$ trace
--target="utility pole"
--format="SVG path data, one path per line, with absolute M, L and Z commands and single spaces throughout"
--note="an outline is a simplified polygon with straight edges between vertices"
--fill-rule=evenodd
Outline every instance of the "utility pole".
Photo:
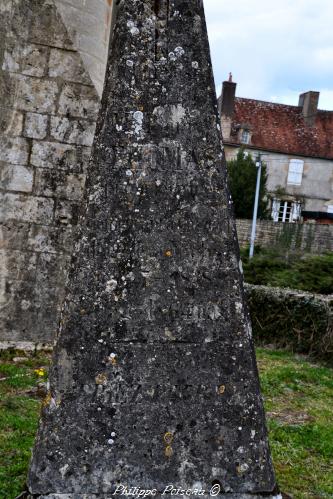
M 259 154 L 256 160 L 257 174 L 257 178 L 255 198 L 252 224 L 251 241 L 250 248 L 249 257 L 252 258 L 254 254 L 254 247 L 256 235 L 256 228 L 258 211 L 259 201 L 260 187 L 261 175 L 262 165 L 261 154 Z

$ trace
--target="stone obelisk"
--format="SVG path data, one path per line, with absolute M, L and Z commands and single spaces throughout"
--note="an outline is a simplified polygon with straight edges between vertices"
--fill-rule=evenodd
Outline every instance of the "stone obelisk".
M 120 495 L 119 486 L 155 491 L 158 497 L 172 484 L 175 488 L 205 490 L 208 497 L 212 486 L 231 498 L 274 495 L 275 481 L 268 444 L 249 319 L 244 302 L 241 265 L 226 171 L 202 0 L 120 0 L 107 70 L 105 88 L 89 172 L 78 240 L 72 262 L 51 373 L 50 392 L 45 401 L 28 479 L 30 493 L 43 497 L 109 497 L 114 493 Z

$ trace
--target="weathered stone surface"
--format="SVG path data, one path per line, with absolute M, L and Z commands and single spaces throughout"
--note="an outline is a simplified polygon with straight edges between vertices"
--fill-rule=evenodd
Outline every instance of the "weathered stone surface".
M 88 85 L 92 85 L 90 78 L 84 67 L 80 56 L 77 52 L 73 52 L 56 49 L 51 49 L 49 63 L 49 77 L 61 77 L 68 82 L 81 83 Z
M 29 8 L 31 12 L 29 18 L 30 22 L 29 37 L 32 42 L 39 44 L 73 50 L 73 44 L 62 21 L 59 13 L 55 7 L 54 3 L 47 0 L 39 0 L 37 1 L 29 2 Z M 48 29 L 41 29 L 41 26 L 47 26 Z
M 93 91 L 89 77 L 84 75 L 77 51 L 70 40 L 62 19 L 53 0 L 0 0 L 0 183 L 1 193 L 0 220 L 0 247 L 10 252 L 20 251 L 23 257 L 27 251 L 33 252 L 38 260 L 35 270 L 24 273 L 13 284 L 10 277 L 15 273 L 15 260 L 3 257 L 1 271 L 7 278 L 1 278 L 0 297 L 6 304 L 0 311 L 0 340 L 13 340 L 17 343 L 29 339 L 37 342 L 53 340 L 59 313 L 59 306 L 64 291 L 67 256 L 72 250 L 74 226 L 78 219 L 78 200 L 81 194 L 87 168 L 94 128 L 95 116 L 89 120 L 81 117 L 77 119 L 56 116 L 60 94 L 67 80 L 82 82 L 73 84 L 75 88 L 75 106 L 80 98 L 79 86 L 83 86 L 82 97 L 86 99 L 91 96 L 98 107 L 99 102 L 97 94 Z M 55 255 L 59 263 L 46 265 L 42 253 Z M 20 305 L 22 299 L 31 301 L 31 306 L 24 311 Z M 53 275 L 47 280 L 48 270 Z M 50 54 L 50 76 L 48 64 Z M 51 136 L 51 117 L 53 124 Z M 50 281 L 55 283 L 50 288 Z
M 11 163 L 11 164 L 26 165 L 28 161 L 29 149 L 29 145 L 26 139 L 18 137 L 14 138 L 9 137 L 5 136 L 0 136 L 0 161 Z
M 79 223 L 80 233 L 71 268 L 51 376 L 51 388 L 46 400 L 29 475 L 29 490 L 34 495 L 71 494 L 102 497 L 112 494 L 119 483 L 156 490 L 159 495 L 169 483 L 186 490 L 198 483 L 209 493 L 213 483 L 220 484 L 222 492 L 238 497 L 274 493 L 275 481 L 271 463 L 248 314 L 245 307 L 238 247 L 219 129 L 219 120 L 202 1 L 193 0 L 153 1 L 122 0 L 108 68 L 107 80 L 88 177 L 84 211 Z
M 95 130 L 95 122 L 84 120 L 76 120 L 70 119 L 63 117 L 55 117 L 51 117 L 51 136 L 55 139 L 61 142 L 70 143 L 74 143 L 80 145 L 91 146 L 93 141 Z
M 45 335 L 45 329 L 49 329 L 52 335 L 56 328 L 57 324 L 57 315 L 54 309 L 54 304 L 59 304 L 63 298 L 63 289 L 41 286 L 40 281 L 37 285 L 25 277 L 22 281 L 12 279 L 8 277 L 3 279 L 4 285 L 2 289 L 0 281 L 0 301 L 1 305 L 0 314 L 0 320 L 2 328 L 1 341 L 13 341 L 17 342 L 21 341 L 21 330 L 25 330 L 26 341 L 42 342 Z M 43 320 L 36 321 L 36 316 Z M 5 314 L 6 309 L 11 313 Z
M 11 114 L 10 119 L 7 124 L 7 128 L 4 135 L 6 135 L 9 137 L 14 137 L 19 136 L 22 134 L 23 126 L 23 113 L 22 113 L 18 111 L 13 111 L 9 114 Z
M 13 85 L 15 85 L 16 98 L 15 103 L 15 108 L 23 111 L 43 113 L 54 113 L 56 109 L 56 99 L 59 91 L 57 82 L 53 80 L 49 80 L 30 77 L 17 74 L 12 74 Z
M 22 223 L 15 221 L 9 221 L 11 222 L 4 223 L 0 225 L 0 248 L 4 248 L 21 249 L 25 248 L 26 242 L 28 236 L 29 230 L 29 225 L 26 223 Z
M 65 253 L 70 254 L 72 247 L 72 231 L 66 227 L 53 227 L 37 225 L 34 224 L 29 227 L 29 231 L 26 240 L 26 244 L 29 249 L 35 252 L 44 252 L 58 254 L 60 259 L 64 258 Z M 59 284 L 63 286 L 63 283 Z
M 82 197 L 85 180 L 85 174 L 68 174 L 62 171 L 46 169 L 42 168 L 42 169 L 37 168 L 35 178 L 35 191 L 37 195 L 50 196 L 55 196 L 59 198 L 63 198 L 69 200 L 73 200 L 80 201 Z
M 54 202 L 53 200 L 40 197 L 30 197 L 22 194 L 0 193 L 0 203 L 2 207 L 0 214 L 0 222 L 6 222 L 12 220 L 17 220 L 23 222 L 32 222 L 46 224 L 46 225 L 52 222 L 53 216 Z
M 57 227 L 52 227 L 48 225 L 43 225 L 25 222 L 21 223 L 13 220 L 0 225 L 0 248 L 5 248 L 13 250 L 30 251 L 38 253 L 43 252 L 58 254 L 61 259 L 64 253 L 71 254 L 72 244 L 72 231 L 70 228 L 61 226 Z
M 36 113 L 26 113 L 25 121 L 24 134 L 27 137 L 37 139 L 44 139 L 47 134 L 48 120 L 48 116 Z
M 78 223 L 79 209 L 79 205 L 69 201 L 60 199 L 56 201 L 55 220 L 56 225 L 69 225 L 74 226 Z
M 95 88 L 89 86 L 85 87 L 81 85 L 68 83 L 64 86 L 59 99 L 59 107 L 58 111 L 60 115 L 64 115 L 66 116 L 92 119 L 96 119 L 99 107 L 99 104 L 96 98 Z
M 17 165 L 4 164 L 0 164 L 0 188 L 4 190 L 13 191 L 28 192 L 32 192 L 33 182 L 33 170 L 28 167 Z
M 55 142 L 42 142 L 34 141 L 32 149 L 31 160 L 31 164 L 37 167 L 48 168 L 82 170 L 82 160 L 80 157 L 80 149 L 72 145 Z
M 14 43 L 12 51 L 7 49 L 4 55 L 4 60 L 2 68 L 7 71 L 14 72 L 18 72 L 25 75 L 39 77 L 43 77 L 46 71 L 48 54 L 48 49 L 45 47 L 29 44 L 27 44 L 22 47 Z
M 25 252 L 2 249 L 0 249 L 0 277 L 6 277 L 8 276 L 12 279 L 21 280 L 24 273 L 29 273 L 34 275 L 36 269 L 37 255 L 33 253 L 29 252 Z

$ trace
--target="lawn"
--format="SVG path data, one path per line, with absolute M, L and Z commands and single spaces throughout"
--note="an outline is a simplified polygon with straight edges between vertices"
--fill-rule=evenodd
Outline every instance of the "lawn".
M 257 349 L 257 355 L 262 387 L 268 419 L 271 449 L 279 483 L 282 490 L 296 499 L 333 498 L 333 370 L 287 353 L 262 349 Z M 13 499 L 23 490 L 27 468 L 37 426 L 43 388 L 40 382 L 46 378 L 46 371 L 50 358 L 45 354 L 40 354 L 20 360 L 12 361 L 19 353 L 1 353 L 0 363 L 0 499 Z

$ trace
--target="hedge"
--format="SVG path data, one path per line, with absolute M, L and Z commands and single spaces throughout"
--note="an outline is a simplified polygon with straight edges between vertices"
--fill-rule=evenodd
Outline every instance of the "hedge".
M 256 345 L 265 345 L 272 344 L 279 348 L 285 348 L 295 352 L 310 355 L 333 363 L 333 296 L 319 295 L 295 290 L 245 284 L 245 290 L 252 321 L 253 332 Z

